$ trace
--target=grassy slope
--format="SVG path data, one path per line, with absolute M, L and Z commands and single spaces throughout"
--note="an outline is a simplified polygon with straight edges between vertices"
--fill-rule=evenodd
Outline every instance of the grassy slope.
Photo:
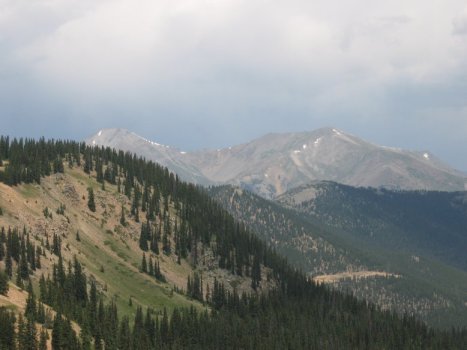
M 43 179 L 41 185 L 23 185 L 12 188 L 0 183 L 0 205 L 3 209 L 3 214 L 0 218 L 0 226 L 24 227 L 31 228 L 31 232 L 37 244 L 48 235 L 51 243 L 53 233 L 61 234 L 63 256 L 68 262 L 75 254 L 82 263 L 88 276 L 96 280 L 100 289 L 109 298 L 113 298 L 122 312 L 132 317 L 136 309 L 136 305 L 149 306 L 159 309 L 165 307 L 171 309 L 177 306 L 188 306 L 193 305 L 198 308 L 203 308 L 201 304 L 189 300 L 183 295 L 173 292 L 173 284 L 183 289 L 186 284 L 186 277 L 192 270 L 189 264 L 185 262 L 178 266 L 173 257 L 159 256 L 161 269 L 168 279 L 168 283 L 160 283 L 153 278 L 139 272 L 142 254 L 137 243 L 141 226 L 128 219 L 127 227 L 122 227 L 119 223 L 122 202 L 128 210 L 130 204 L 127 198 L 117 192 L 116 186 L 107 185 L 103 192 L 94 178 L 77 169 L 66 169 L 65 175 L 54 175 Z M 37 271 L 33 277 L 33 282 L 37 283 L 40 273 L 51 274 L 51 265 L 57 258 L 46 251 L 46 257 L 42 259 L 43 271 Z M 92 214 L 87 207 L 87 189 L 90 186 L 94 188 L 97 212 Z M 61 203 L 66 207 L 65 216 L 54 213 Z M 46 206 L 53 212 L 52 219 L 44 217 L 43 211 Z M 133 306 L 129 307 L 130 296 L 133 301 Z M 79 231 L 80 241 L 75 238 Z

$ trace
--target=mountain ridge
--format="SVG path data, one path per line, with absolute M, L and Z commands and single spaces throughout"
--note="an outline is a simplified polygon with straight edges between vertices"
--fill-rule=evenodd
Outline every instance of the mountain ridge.
M 467 175 L 449 166 L 427 151 L 413 151 L 376 145 L 334 128 L 327 127 L 307 132 L 281 133 L 270 133 L 246 143 L 216 150 L 207 149 L 190 152 L 184 152 L 175 147 L 161 145 L 124 129 L 104 129 L 85 140 L 88 144 L 113 147 L 136 153 L 161 164 L 179 175 L 182 179 L 204 185 L 232 184 L 248 189 L 267 198 L 273 198 L 289 190 L 316 180 L 337 182 L 357 187 L 380 187 L 407 190 L 421 189 L 428 190 L 457 191 L 464 190 L 467 185 Z

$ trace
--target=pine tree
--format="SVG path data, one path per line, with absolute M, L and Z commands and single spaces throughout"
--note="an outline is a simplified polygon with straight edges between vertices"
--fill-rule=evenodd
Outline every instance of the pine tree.
M 121 212 L 120 223 L 122 226 L 126 226 L 125 211 L 123 203 L 121 207 Z
M 35 265 L 37 269 L 41 269 L 41 258 L 42 250 L 40 246 L 37 246 L 36 249 L 36 258 Z
M 5 271 L 7 275 L 11 278 L 13 274 L 13 264 L 12 260 L 11 251 L 7 244 L 7 251 L 5 263 Z
M 54 319 L 52 331 L 52 339 L 51 343 L 52 347 L 52 350 L 62 350 L 62 345 L 63 341 L 64 341 L 62 332 L 63 332 L 62 328 L 63 328 L 62 324 L 63 322 L 62 317 L 60 313 L 58 313 L 55 317 Z
M 92 187 L 89 187 L 88 190 L 88 208 L 93 212 L 97 211 L 96 210 L 96 207 L 94 197 L 94 192 Z
M 15 333 L 16 319 L 14 312 L 9 311 L 4 307 L 0 307 L 0 349 L 16 349 L 16 331 Z
M 144 251 L 147 251 L 148 249 L 148 235 L 149 223 L 148 221 L 148 225 L 142 224 L 141 227 L 139 242 L 139 244 L 140 248 Z
M 119 329 L 118 336 L 119 349 L 131 349 L 131 333 L 128 316 L 124 316 L 121 321 Z
M 145 255 L 145 253 L 143 253 L 142 262 L 142 272 L 147 273 L 147 263 Z
M 37 316 L 37 305 L 32 285 L 31 281 L 29 280 L 27 289 L 28 295 L 26 303 L 25 312 L 25 316 L 29 319 L 35 321 Z
M 260 260 L 258 254 L 255 254 L 255 255 L 253 259 L 253 263 L 251 275 L 251 279 L 252 279 L 251 283 L 251 287 L 255 290 L 257 289 L 261 280 L 261 273 Z
M 63 161 L 61 157 L 58 157 L 54 160 L 53 165 L 53 169 L 54 173 L 64 173 L 64 168 Z
M 0 270 L 0 294 L 6 296 L 8 293 L 9 289 L 8 280 L 9 280 L 8 276 L 5 272 Z

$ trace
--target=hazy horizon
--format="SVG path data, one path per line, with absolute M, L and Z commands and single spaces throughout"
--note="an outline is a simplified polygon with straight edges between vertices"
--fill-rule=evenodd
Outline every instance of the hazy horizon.
M 121 127 L 158 142 L 188 150 L 225 147 L 246 142 L 271 132 L 301 132 L 331 126 L 378 145 L 430 152 L 457 169 L 467 171 L 467 9 L 465 2 L 456 0 L 426 2 L 422 1 L 379 3 L 363 0 L 349 2 L 325 1 L 308 2 L 303 0 L 283 1 L 253 0 L 248 2 L 225 0 L 214 1 L 182 0 L 177 2 L 144 0 L 50 1 L 32 3 L 27 1 L 0 0 L 0 133 L 14 136 L 83 139 L 104 128 Z

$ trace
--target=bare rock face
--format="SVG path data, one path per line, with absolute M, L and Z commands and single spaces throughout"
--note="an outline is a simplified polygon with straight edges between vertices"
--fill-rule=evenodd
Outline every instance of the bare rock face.
M 333 128 L 324 128 L 309 132 L 276 134 L 269 134 L 248 143 L 219 150 L 206 150 L 188 153 L 147 140 L 131 132 L 121 129 L 105 129 L 87 139 L 86 143 L 107 146 L 133 152 L 166 166 L 185 180 L 205 185 L 214 184 L 232 184 L 241 186 L 269 198 L 275 197 L 289 190 L 314 181 L 333 181 L 353 186 L 374 187 L 384 187 L 394 189 L 417 189 L 451 191 L 464 190 L 467 183 L 467 175 L 451 168 L 437 159 L 428 152 L 417 152 L 378 146 Z

